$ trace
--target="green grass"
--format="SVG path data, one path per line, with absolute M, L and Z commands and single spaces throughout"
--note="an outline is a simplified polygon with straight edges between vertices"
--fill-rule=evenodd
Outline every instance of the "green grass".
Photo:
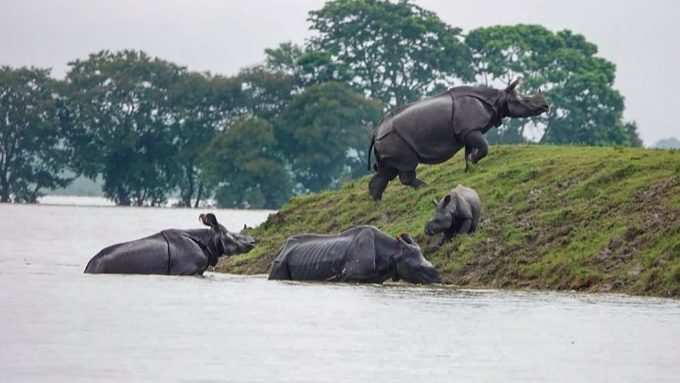
M 288 236 L 305 232 L 336 233 L 358 224 L 372 224 L 393 235 L 404 232 L 413 234 L 426 255 L 440 271 L 445 282 L 470 287 L 569 289 L 592 291 L 611 291 L 660 296 L 680 296 L 680 155 L 672 151 L 640 149 L 524 145 L 492 147 L 489 155 L 469 173 L 465 174 L 461 153 L 443 165 L 419 167 L 418 174 L 429 185 L 417 190 L 401 186 L 395 179 L 388 188 L 381 203 L 372 202 L 367 192 L 368 177 L 344 185 L 340 190 L 295 197 L 253 232 L 259 241 L 258 247 L 247 255 L 232 257 L 219 265 L 218 271 L 241 273 L 265 273 L 281 245 Z M 476 189 L 482 198 L 483 211 L 480 229 L 473 236 L 460 236 L 436 251 L 431 248 L 437 239 L 423 235 L 423 227 L 432 214 L 431 199 L 440 197 L 459 183 Z

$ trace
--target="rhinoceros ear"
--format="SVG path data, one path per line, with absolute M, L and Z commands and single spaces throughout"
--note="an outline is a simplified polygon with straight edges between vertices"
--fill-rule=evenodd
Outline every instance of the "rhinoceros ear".
M 412 237 L 407 233 L 403 233 L 398 236 L 399 240 L 400 239 L 404 242 L 411 245 L 414 244 L 414 241 Z
M 520 83 L 521 83 L 522 79 L 523 78 L 519 77 L 510 83 L 506 89 L 506 92 L 511 92 L 515 91 L 515 90 Z
M 444 198 L 442 207 L 446 207 L 451 201 L 451 197 L 450 194 L 447 194 Z
M 219 228 L 219 224 L 217 220 L 215 215 L 213 213 L 209 213 L 207 214 L 200 214 L 199 218 L 203 224 L 212 228 L 215 229 Z

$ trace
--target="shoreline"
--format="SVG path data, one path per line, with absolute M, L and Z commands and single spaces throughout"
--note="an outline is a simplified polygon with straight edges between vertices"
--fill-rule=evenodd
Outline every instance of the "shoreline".
M 391 235 L 406 232 L 413 234 L 424 254 L 439 270 L 444 282 L 465 288 L 537 289 L 543 291 L 566 291 L 620 293 L 637 296 L 680 297 L 680 152 L 672 150 L 540 145 L 493 146 L 490 155 L 469 173 L 464 173 L 462 156 L 458 155 L 444 164 L 418 167 L 418 173 L 429 186 L 415 190 L 391 183 L 382 202 L 374 203 L 367 194 L 368 177 L 345 184 L 338 190 L 295 197 L 252 232 L 260 243 L 251 253 L 232 257 L 218 264 L 217 271 L 242 274 L 265 273 L 282 243 L 288 236 L 303 233 L 337 233 L 355 225 L 366 224 L 375 226 Z M 431 248 L 437 238 L 425 237 L 422 227 L 432 214 L 431 200 L 442 195 L 458 183 L 475 188 L 482 198 L 483 212 L 479 231 L 473 235 L 457 237 L 437 250 Z

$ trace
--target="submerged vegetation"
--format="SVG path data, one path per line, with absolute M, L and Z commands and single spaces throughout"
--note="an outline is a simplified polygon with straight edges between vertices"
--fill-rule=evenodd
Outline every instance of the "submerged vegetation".
M 360 224 L 374 225 L 393 235 L 408 231 L 416 238 L 428 259 L 437 267 L 446 283 L 472 287 L 562 289 L 622 292 L 647 295 L 680 296 L 680 152 L 612 147 L 606 148 L 562 146 L 523 145 L 493 147 L 488 157 L 466 175 L 461 153 L 442 165 L 419 167 L 419 175 L 429 186 L 415 190 L 393 183 L 386 190 L 383 201 L 375 204 L 367 193 L 367 177 L 346 184 L 338 190 L 295 197 L 253 232 L 260 243 L 250 254 L 231 258 L 218 265 L 218 271 L 240 273 L 264 273 L 286 237 L 302 232 L 335 233 Z M 432 248 L 438 237 L 426 237 L 422 229 L 432 213 L 432 199 L 440 197 L 459 183 L 474 188 L 482 197 L 483 210 L 480 228 L 475 235 L 458 237 L 436 250 Z

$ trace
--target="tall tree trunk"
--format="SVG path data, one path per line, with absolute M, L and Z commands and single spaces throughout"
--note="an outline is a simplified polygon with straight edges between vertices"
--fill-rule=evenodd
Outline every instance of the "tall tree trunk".
M 132 199 L 128 190 L 121 186 L 117 187 L 114 195 L 113 195 L 115 203 L 120 206 L 131 206 Z
M 116 203 L 120 206 L 130 206 L 131 204 L 131 200 L 128 195 L 121 194 L 116 197 Z
M 11 202 L 10 199 L 9 189 L 7 186 L 3 185 L 2 186 L 0 192 L 0 203 L 7 203 Z
M 39 193 L 40 185 L 38 184 L 37 183 L 33 191 L 30 193 L 28 201 L 25 202 L 33 204 L 37 203 L 37 201 Z
M 0 176 L 0 202 L 5 203 L 10 202 L 10 197 L 9 199 L 10 194 L 8 176 L 8 164 L 9 160 L 6 155 L 3 155 L 3 161 L 2 168 L 0 168 L 1 173 Z
M 203 183 L 201 182 L 199 182 L 199 184 L 196 198 L 194 208 L 198 208 L 202 197 L 203 187 Z
M 140 207 L 144 206 L 144 202 L 146 198 L 146 190 L 138 190 L 136 193 L 135 202 L 135 206 Z
M 6 174 L 2 174 L 2 179 L 0 179 L 0 203 L 6 203 L 11 202 L 10 199 L 10 195 L 9 184 L 6 179 Z
M 189 161 L 191 162 L 187 165 L 185 169 L 185 173 L 187 180 L 187 186 L 188 184 L 187 190 L 184 191 L 181 196 L 182 200 L 182 205 L 186 207 L 191 207 L 191 201 L 194 193 L 195 185 L 193 165 L 193 161 Z

